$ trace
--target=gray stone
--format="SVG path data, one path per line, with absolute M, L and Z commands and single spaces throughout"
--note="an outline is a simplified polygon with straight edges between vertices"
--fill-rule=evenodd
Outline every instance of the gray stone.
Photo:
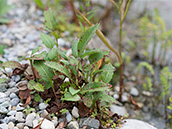
M 8 96 L 4 93 L 0 92 L 0 98 L 4 98 Z
M 5 83 L 1 83 L 0 86 L 0 92 L 6 92 L 7 90 L 7 86 L 9 86 Z
M 16 127 L 20 128 L 18 129 L 23 129 L 24 125 L 24 123 L 17 123 Z
M 9 122 L 8 125 L 8 129 L 13 129 L 15 125 L 14 124 L 13 122 Z
M 126 122 L 124 124 L 123 123 L 121 128 L 116 128 L 119 129 L 158 129 L 149 124 L 145 122 L 139 120 L 133 119 L 127 119 L 125 120 Z
M 7 113 L 7 115 L 12 116 L 12 115 L 16 115 L 17 111 L 15 110 L 11 110 L 11 111 Z
M 58 118 L 57 117 L 53 117 L 52 122 L 53 122 L 55 127 L 57 126 L 58 122 Z
M 17 112 L 15 116 L 16 120 L 20 122 L 24 122 L 26 120 L 23 119 L 24 115 L 22 112 Z
M 41 110 L 45 109 L 48 105 L 49 104 L 41 103 L 39 105 L 39 109 Z
M 10 46 L 12 46 L 12 41 L 10 39 L 6 38 L 5 37 L 2 41 L 3 44 Z
M 18 74 L 15 78 L 15 82 L 18 82 L 20 80 L 20 76 Z
M 10 98 L 0 98 L 0 103 L 2 103 L 6 101 L 10 101 Z
M 34 113 L 29 114 L 26 118 L 25 126 L 26 125 L 30 127 L 33 127 L 33 124 L 32 123 L 36 116 L 36 113 L 32 112 Z
M 13 98 L 10 102 L 11 106 L 16 106 L 19 102 L 20 101 L 19 98 Z
M 68 129 L 79 129 L 79 126 L 77 121 L 73 121 L 68 124 Z
M 39 123 L 39 119 L 36 119 L 32 121 L 33 127 L 33 128 L 37 126 Z
M 9 101 L 5 101 L 0 105 L 6 108 L 9 107 L 10 104 Z
M 72 120 L 72 116 L 67 110 L 66 115 L 66 121 L 69 122 Z
M 3 114 L 8 113 L 8 110 L 4 107 L 0 105 L 0 113 L 5 113 Z
M 15 98 L 19 98 L 18 97 L 15 93 L 11 93 L 10 96 L 11 99 Z
M 12 115 L 13 116 L 6 117 L 5 116 L 4 121 L 7 125 L 9 122 L 13 122 L 13 124 L 16 120 L 14 116 Z
M 72 110 L 72 114 L 75 118 L 79 118 L 78 108 L 74 106 Z
M 12 87 L 14 88 L 10 88 L 4 93 L 8 96 L 12 93 L 18 93 L 19 91 L 20 90 L 16 87 Z
M 111 105 L 110 108 L 111 112 L 116 113 L 119 115 L 124 116 L 127 112 L 125 108 L 125 107 L 118 106 L 114 104 L 115 105 Z
M 41 113 L 41 117 L 43 117 L 44 118 L 45 116 L 47 116 L 46 118 L 49 120 L 51 120 L 51 116 L 50 115 L 48 115 L 48 112 L 45 110 L 42 111 L 42 113 Z M 48 116 L 47 115 L 48 115 Z
M 24 104 L 20 103 L 18 105 L 17 103 L 16 110 L 16 111 L 20 111 L 25 109 L 26 108 L 19 106 Z
M 18 127 L 14 127 L 13 129 L 20 129 Z
M 132 87 L 130 91 L 130 94 L 134 96 L 138 96 L 139 94 L 138 90 L 134 87 Z
M 87 118 L 81 118 L 79 124 L 80 127 L 86 126 L 90 128 L 99 129 L 100 123 L 97 119 Z
M 25 125 L 23 129 L 28 129 L 30 128 L 26 126 Z
M 8 129 L 8 125 L 4 123 L 2 124 L 0 124 L 0 129 Z
M 55 129 L 54 123 L 46 119 L 45 118 L 41 126 L 41 129 Z M 41 120 L 44 118 L 40 119 Z

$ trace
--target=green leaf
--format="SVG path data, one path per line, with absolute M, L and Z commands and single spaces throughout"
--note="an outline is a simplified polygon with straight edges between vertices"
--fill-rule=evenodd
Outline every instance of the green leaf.
M 96 63 L 97 62 L 104 57 L 109 55 L 109 51 L 103 51 L 105 52 L 100 52 L 92 54 L 89 56 L 89 61 L 92 63 Z
M 94 12 L 88 16 L 87 19 L 89 20 L 98 12 Z
M 84 87 L 81 91 L 80 93 L 83 94 L 89 92 L 103 91 L 107 90 L 108 88 L 109 90 L 110 85 L 107 84 L 102 82 L 91 82 L 86 85 Z
M 101 80 L 106 83 L 109 83 L 112 78 L 113 74 L 115 68 L 110 64 L 105 64 L 102 68 L 103 71 L 101 75 Z
M 51 62 L 47 61 L 46 63 L 45 61 L 45 65 L 47 65 L 49 67 L 59 71 L 60 72 L 64 74 L 69 78 L 71 78 L 70 73 L 67 68 L 59 63 L 55 62 Z
M 107 102 L 111 104 L 113 103 L 117 103 L 117 102 L 114 98 L 109 95 L 104 91 L 103 91 L 101 92 L 100 92 L 96 94 L 94 94 L 94 98 L 100 98 L 98 99 L 104 102 Z
M 42 46 L 40 46 L 36 48 L 32 51 L 31 56 L 37 52 L 41 49 L 42 49 Z
M 1 64 L 1 65 L 6 68 L 18 68 L 23 69 L 21 64 L 19 62 L 15 61 L 7 61 Z
M 0 17 L 15 6 L 12 5 L 8 5 L 7 3 L 7 0 L 0 0 Z
M 64 98 L 60 99 L 62 100 L 71 101 L 79 101 L 81 99 L 79 95 L 75 94 L 76 95 L 72 95 L 72 94 L 68 92 L 64 94 Z
M 58 57 L 57 50 L 56 48 L 52 48 L 48 53 L 45 59 L 46 60 L 52 61 L 54 59 Z
M 50 7 L 48 10 L 44 11 L 44 14 L 45 24 L 49 29 L 54 30 L 55 30 L 56 24 L 56 22 L 54 12 Z
M 78 56 L 81 56 L 82 52 L 83 53 L 86 46 L 89 41 L 90 41 L 94 34 L 97 30 L 99 28 L 100 24 L 96 24 L 92 26 L 87 29 L 85 33 L 84 33 L 82 37 L 79 41 L 78 44 L 78 49 L 77 47 L 78 52 Z
M 68 56 L 67 58 L 66 53 L 58 48 L 57 49 L 57 53 L 66 60 L 68 59 Z
M 0 18 L 0 23 L 4 24 L 9 22 L 9 20 L 4 18 Z
M 6 78 L 0 78 L 0 84 L 5 82 L 9 80 Z
M 48 35 L 43 33 L 42 32 L 40 37 L 43 42 L 44 45 L 48 48 L 53 48 L 55 44 L 54 40 Z
M 101 53 L 105 51 L 103 50 L 98 48 L 96 49 L 89 49 L 84 52 L 81 56 L 81 58 L 84 58 L 86 56 L 97 53 Z
M 69 87 L 69 92 L 73 95 L 77 94 L 80 90 L 76 90 L 72 87 Z
M 78 52 L 77 48 L 78 46 L 79 40 L 75 40 L 73 44 L 72 45 L 72 53 L 74 57 L 77 57 L 78 56 Z
M 148 64 L 150 63 L 145 62 L 141 62 L 140 64 L 139 62 L 138 69 L 141 69 L 141 67 L 144 67 L 148 69 L 153 76 L 154 72 L 152 65 Z
M 36 102 L 40 102 L 41 98 L 41 97 L 39 94 L 35 94 L 34 97 L 34 99 Z
M 82 97 L 83 102 L 87 107 L 91 107 L 93 103 L 93 100 L 92 93 L 86 93 L 86 95 Z
M 44 9 L 44 5 L 41 0 L 34 0 L 34 1 L 39 8 L 43 10 Z
M 34 89 L 38 91 L 43 92 L 44 90 L 44 86 L 43 85 L 39 83 L 34 81 L 35 80 L 30 80 L 27 86 L 28 86 L 29 89 L 33 90 Z
M 34 61 L 34 66 L 37 70 L 40 76 L 42 77 L 40 78 L 47 82 L 48 80 L 51 84 L 52 82 L 52 78 L 54 77 L 53 70 L 44 64 L 44 61 L 36 61 L 38 60 Z
M 46 51 L 41 52 L 43 53 L 33 55 L 30 59 L 33 60 L 44 60 L 45 57 L 47 53 Z

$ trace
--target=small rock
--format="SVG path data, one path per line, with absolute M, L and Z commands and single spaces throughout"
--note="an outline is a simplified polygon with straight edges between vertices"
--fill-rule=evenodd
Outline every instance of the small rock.
M 16 106 L 19 102 L 20 101 L 19 98 L 13 98 L 10 102 L 11 106 Z
M 16 84 L 16 82 L 12 81 L 9 83 L 8 84 L 10 88 L 11 88 L 15 86 Z
M 0 105 L 6 108 L 9 107 L 10 104 L 9 101 L 5 101 Z
M 32 121 L 33 129 L 35 127 L 39 124 L 39 120 L 37 119 L 36 119 Z
M 8 113 L 8 110 L 4 107 L 0 105 L 0 113 Z
M 20 79 L 20 76 L 18 74 L 15 78 L 15 82 L 17 83 Z
M 45 110 L 43 110 L 41 114 L 41 118 L 42 116 L 43 118 L 49 113 Z M 51 120 L 51 116 L 49 114 L 46 118 L 49 120 Z
M 153 96 L 153 94 L 151 92 L 147 91 L 142 91 L 142 94 L 149 97 Z
M 14 127 L 13 129 L 20 129 L 18 127 Z
M 72 114 L 75 118 L 79 118 L 78 108 L 74 106 L 72 110 Z
M 9 112 L 8 111 L 7 115 L 12 116 L 12 115 L 16 115 L 17 111 L 15 110 L 13 110 Z
M 15 93 L 11 93 L 10 96 L 11 99 L 15 98 L 19 98 L 18 97 Z
M 6 101 L 10 101 L 10 98 L 0 98 L 0 103 L 2 103 Z
M 18 93 L 19 91 L 20 90 L 16 87 L 12 87 L 14 88 L 10 88 L 4 93 L 8 96 L 12 93 Z
M 45 118 L 41 126 L 41 129 L 55 129 L 54 123 L 46 119 Z M 40 120 L 42 120 L 41 118 Z
M 53 122 L 55 127 L 57 126 L 58 122 L 58 118 L 57 117 L 53 117 L 52 122 Z
M 134 87 L 132 87 L 130 91 L 130 94 L 134 96 L 138 96 L 139 94 L 138 90 Z
M 18 105 L 17 103 L 16 110 L 16 111 L 20 111 L 25 109 L 26 108 L 19 106 L 24 104 L 20 103 Z
M 67 110 L 66 114 L 66 118 L 67 122 L 70 122 L 72 120 L 72 116 Z
M 30 127 L 33 127 L 33 124 L 32 123 L 36 116 L 36 113 L 32 112 L 34 113 L 29 114 L 26 118 L 25 126 L 26 125 Z
M 0 124 L 0 129 L 8 129 L 8 125 L 4 123 L 2 124 Z
M 158 129 L 149 124 L 145 122 L 139 120 L 131 119 L 127 119 L 125 120 L 126 122 L 124 124 L 123 123 L 121 128 L 116 128 L 119 129 Z
M 90 128 L 99 129 L 100 123 L 97 119 L 87 118 L 81 118 L 79 124 L 80 127 L 87 126 Z
M 17 123 L 16 127 L 20 128 L 18 129 L 23 129 L 24 125 L 24 123 Z
M 28 129 L 30 128 L 26 126 L 25 125 L 23 129 Z
M 10 39 L 6 38 L 5 37 L 2 41 L 3 44 L 10 46 L 12 46 L 12 41 Z
M 73 121 L 68 124 L 68 129 L 79 129 L 79 126 L 77 121 Z
M 118 106 L 114 104 L 115 105 L 111 105 L 110 108 L 111 112 L 116 113 L 119 115 L 124 116 L 127 112 L 125 108 L 125 107 Z
M 8 85 L 5 83 L 1 83 L 0 86 L 0 92 L 6 92 L 7 90 Z
M 7 125 L 9 122 L 13 122 L 13 124 L 16 120 L 14 116 L 13 115 L 9 117 L 5 117 L 4 120 L 4 121 Z
M 13 122 L 9 122 L 8 125 L 8 129 L 13 129 L 15 125 L 14 124 Z
M 16 120 L 20 122 L 24 122 L 23 116 L 25 115 L 21 112 L 17 112 L 15 116 Z
M 39 105 L 39 109 L 41 110 L 45 109 L 48 105 L 49 104 L 41 103 Z
M 0 98 L 4 98 L 8 96 L 4 93 L 0 92 Z

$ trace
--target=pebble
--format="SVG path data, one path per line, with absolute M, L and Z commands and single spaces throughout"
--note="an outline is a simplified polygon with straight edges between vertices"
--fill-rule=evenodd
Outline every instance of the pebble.
M 13 122 L 13 124 L 16 120 L 16 118 L 12 115 L 13 116 L 6 117 L 4 118 L 4 122 L 8 124 L 9 122 Z
M 14 88 L 10 88 L 4 93 L 8 96 L 12 93 L 18 93 L 19 91 L 20 90 L 16 87 L 12 87 Z
M 8 125 L 8 129 L 14 129 L 14 125 L 15 126 L 13 122 L 9 122 Z
M 11 40 L 7 38 L 4 38 L 2 41 L 2 43 L 8 46 L 12 46 L 13 45 Z
M 111 112 L 116 113 L 119 115 L 124 116 L 127 112 L 125 108 L 125 107 L 118 106 L 114 104 L 110 106 L 110 108 Z
M 0 105 L 0 113 L 5 114 L 3 113 L 8 113 L 8 110 L 4 107 Z
M 33 124 L 32 123 L 36 116 L 36 113 L 32 112 L 34 113 L 32 113 L 28 115 L 27 114 L 25 125 L 30 126 L 28 127 L 33 127 Z
M 1 83 L 0 86 L 0 92 L 6 92 L 7 90 L 7 86 L 9 86 L 5 83 Z
M 8 125 L 4 123 L 2 124 L 0 124 L 0 129 L 8 129 Z
M 25 125 L 23 129 L 28 129 L 30 128 L 26 126 Z
M 4 93 L 0 92 L 0 98 L 4 98 L 8 96 Z
M 41 110 L 45 109 L 48 105 L 49 104 L 41 103 L 39 105 L 39 109 Z
M 15 78 L 15 82 L 17 83 L 20 79 L 20 76 L 18 74 Z
M 46 119 L 45 118 L 41 126 L 41 129 L 55 129 L 54 123 Z M 42 120 L 41 118 L 40 120 Z
M 19 98 L 13 98 L 10 102 L 11 106 L 16 106 L 19 102 L 20 101 Z
M 69 122 L 72 120 L 72 116 L 67 110 L 66 115 L 66 121 Z
M 10 106 L 10 105 L 9 101 L 5 101 L 0 105 L 6 108 Z
M 17 111 L 16 110 L 12 110 L 8 112 L 7 115 L 12 116 L 12 115 L 16 115 Z
M 18 97 L 15 93 L 11 93 L 10 96 L 11 99 L 15 98 L 19 98 Z
M 24 122 L 26 120 L 23 119 L 24 115 L 22 112 L 17 112 L 15 116 L 16 120 L 20 122 Z
M 15 86 L 16 84 L 16 82 L 12 81 L 8 83 L 9 87 L 11 88 Z
M 138 90 L 134 87 L 132 87 L 130 91 L 130 94 L 134 96 L 138 96 L 139 94 Z
M 79 126 L 81 127 L 85 126 L 89 126 L 86 128 L 90 128 L 99 129 L 100 123 L 97 119 L 89 118 L 81 118 L 79 122 Z
M 20 128 L 18 129 L 23 129 L 24 125 L 24 123 L 17 123 L 16 127 Z
M 79 126 L 77 121 L 71 121 L 68 125 L 68 129 L 79 129 Z
M 24 104 L 20 103 L 18 105 L 17 103 L 16 110 L 16 111 L 20 111 L 25 109 L 26 108 L 19 106 Z
M 74 106 L 72 110 L 72 114 L 75 118 L 79 118 L 78 108 Z
M 41 118 L 42 116 L 43 118 L 49 113 L 45 110 L 43 110 L 41 114 Z M 46 118 L 49 120 L 51 120 L 51 116 L 49 114 Z
M 52 122 L 53 122 L 55 127 L 57 126 L 58 122 L 58 118 L 57 117 L 53 117 Z

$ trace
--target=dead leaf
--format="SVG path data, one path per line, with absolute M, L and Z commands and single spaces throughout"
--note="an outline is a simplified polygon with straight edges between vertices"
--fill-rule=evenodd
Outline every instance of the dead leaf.
M 84 105 L 84 103 L 80 101 L 79 104 L 78 108 L 79 110 L 79 114 L 81 117 L 85 117 L 88 116 L 89 112 L 89 108 L 88 107 Z
M 65 127 L 67 123 L 68 122 L 63 121 L 62 122 L 61 121 L 56 129 L 61 129 Z

